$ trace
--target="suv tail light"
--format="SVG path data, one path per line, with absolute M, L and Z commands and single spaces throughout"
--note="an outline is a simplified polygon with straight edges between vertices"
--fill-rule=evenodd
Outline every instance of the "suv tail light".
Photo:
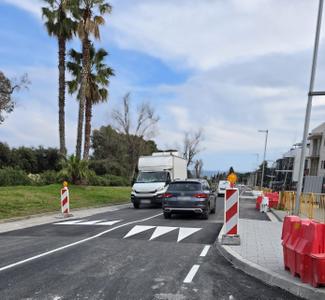
M 164 195 L 163 193 L 163 198 L 170 198 L 174 196 L 173 194 L 169 193 L 165 193 Z
M 201 198 L 207 199 L 208 197 L 208 195 L 204 193 L 198 193 L 193 196 L 196 198 L 198 198 L 203 199 Z

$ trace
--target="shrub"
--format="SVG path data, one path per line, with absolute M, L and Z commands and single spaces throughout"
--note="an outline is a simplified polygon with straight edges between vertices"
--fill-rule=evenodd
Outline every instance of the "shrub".
M 114 175 L 104 175 L 106 176 L 102 176 L 109 182 L 109 186 L 129 186 L 130 184 L 129 180 L 127 178 Z
M 60 182 L 59 177 L 57 172 L 49 170 L 50 171 L 46 171 L 40 174 L 40 182 L 45 185 L 53 184 L 58 183 Z
M 6 186 L 25 185 L 30 185 L 34 182 L 28 177 L 27 173 L 21 170 L 10 168 L 12 167 L 6 167 L 8 168 L 4 168 L 0 169 L 0 186 Z

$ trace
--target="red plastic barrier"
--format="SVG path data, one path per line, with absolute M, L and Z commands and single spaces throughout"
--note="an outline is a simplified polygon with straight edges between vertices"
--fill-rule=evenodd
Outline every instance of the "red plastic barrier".
M 311 255 L 312 265 L 312 283 L 311 281 L 312 286 L 317 287 L 321 285 L 325 285 L 325 253 L 320 253 L 322 254 L 313 254 Z
M 286 249 L 287 261 L 287 266 L 292 274 L 293 275 L 297 274 L 296 266 L 296 262 L 295 260 L 296 258 L 295 249 L 299 241 L 299 237 L 301 228 L 301 219 L 292 221 L 291 229 L 291 233 L 289 236 L 285 245 Z
M 263 196 L 258 196 L 256 199 L 256 209 L 259 210 L 260 210 L 260 206 L 263 198 Z
M 282 232 L 282 237 L 281 235 L 283 250 L 284 264 L 285 268 L 290 268 L 288 251 L 288 242 L 291 237 L 290 243 L 294 242 L 293 241 L 292 237 L 292 233 L 294 230 L 294 226 L 298 226 L 295 224 L 300 224 L 300 218 L 297 216 L 286 216 L 284 219 L 283 223 Z M 297 231 L 296 229 L 295 232 Z
M 311 258 L 308 254 L 310 253 L 311 249 L 311 245 L 308 240 L 309 226 L 312 220 L 306 219 L 303 220 L 301 220 L 301 228 L 299 232 L 298 241 L 295 248 L 295 269 L 296 273 L 300 276 L 302 282 L 307 283 L 309 279 L 311 270 L 310 266 L 310 262 Z
M 268 193 L 264 194 L 269 198 L 269 207 L 274 208 L 276 208 L 278 206 L 279 200 L 279 194 L 276 192 L 272 192 L 274 193 Z

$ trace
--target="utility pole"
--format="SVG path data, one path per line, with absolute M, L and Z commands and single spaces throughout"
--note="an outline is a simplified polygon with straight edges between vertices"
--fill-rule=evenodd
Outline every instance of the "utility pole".
M 316 71 L 318 54 L 319 42 L 321 28 L 323 7 L 323 0 L 319 0 L 319 4 L 317 21 L 315 37 L 314 46 L 311 74 L 306 112 L 305 117 L 303 137 L 301 154 L 300 161 L 298 177 L 298 181 L 296 195 L 296 199 L 294 213 L 295 215 L 299 215 L 300 207 L 300 198 L 302 190 L 306 152 L 307 144 L 307 140 L 309 129 L 310 120 L 312 104 L 312 100 L 313 96 L 318 96 L 325 95 L 325 92 L 314 92 L 314 87 L 315 75 Z
M 264 175 L 265 169 L 266 153 L 267 146 L 268 134 L 268 130 L 258 130 L 258 132 L 266 133 L 265 134 L 265 143 L 263 159 L 262 166 L 262 171 L 261 184 L 260 186 L 262 190 L 263 187 Z

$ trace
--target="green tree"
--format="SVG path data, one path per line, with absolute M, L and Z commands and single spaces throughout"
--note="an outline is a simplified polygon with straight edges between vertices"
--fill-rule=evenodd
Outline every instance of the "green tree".
M 59 129 L 60 151 L 63 155 L 66 155 L 65 134 L 65 66 L 66 46 L 66 42 L 72 38 L 77 28 L 77 23 L 70 17 L 69 17 L 72 6 L 71 1 L 67 0 L 42 0 L 48 5 L 42 8 L 42 13 L 45 20 L 45 25 L 49 35 L 57 37 L 58 43 L 58 58 L 59 80 L 59 93 L 58 97 L 59 115 Z
M 67 180 L 72 183 L 75 184 L 83 184 L 87 182 L 88 177 L 90 173 L 90 171 L 88 167 L 88 162 L 84 160 L 79 159 L 73 155 L 72 155 L 63 163 L 63 167 L 60 173 L 60 177 L 65 180 Z
M 82 43 L 82 71 L 80 95 L 79 102 L 78 123 L 77 134 L 76 155 L 77 159 L 81 159 L 82 135 L 84 118 L 84 114 L 86 102 L 86 98 L 90 73 L 91 73 L 90 52 L 91 45 L 90 36 L 92 36 L 96 39 L 100 39 L 100 34 L 99 27 L 105 23 L 104 15 L 110 13 L 112 8 L 105 0 L 75 0 L 79 7 L 74 11 L 74 15 L 78 18 L 78 30 L 77 28 L 78 35 Z
M 105 50 L 101 48 L 96 52 L 93 45 L 90 46 L 90 72 L 88 79 L 86 93 L 85 125 L 84 146 L 83 159 L 88 160 L 89 156 L 91 128 L 92 110 L 92 106 L 98 103 L 107 101 L 108 97 L 108 93 L 109 77 L 114 75 L 113 70 L 104 63 L 104 61 L 108 54 Z M 69 52 L 70 61 L 67 64 L 68 69 L 71 73 L 73 77 L 72 81 L 68 81 L 69 92 L 73 93 L 77 92 L 77 97 L 80 102 L 82 75 L 82 54 L 72 49 Z

